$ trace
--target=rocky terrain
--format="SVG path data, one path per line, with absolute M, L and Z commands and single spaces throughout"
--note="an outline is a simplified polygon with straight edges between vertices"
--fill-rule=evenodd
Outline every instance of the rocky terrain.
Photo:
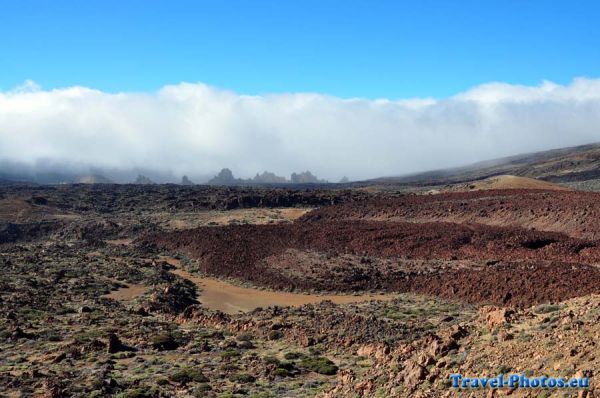
M 557 396 L 600 397 L 596 376 L 600 365 L 600 268 L 599 194 L 571 190 L 497 189 L 422 195 L 362 190 L 222 188 L 197 186 L 104 184 L 52 186 L 4 185 L 0 191 L 0 397 L 350 397 Z M 589 376 L 589 390 L 488 390 L 458 391 L 449 388 L 449 375 L 488 376 L 511 372 L 564 377 Z M 215 302 L 226 303 L 234 296 L 246 304 L 215 307 Z
M 180 211 L 229 210 L 241 208 L 319 206 L 364 199 L 372 195 L 367 193 L 348 189 L 336 190 L 315 188 L 311 189 L 302 189 L 234 187 L 183 186 L 172 184 L 138 185 L 133 184 L 125 185 L 112 184 L 90 185 L 79 184 L 73 185 L 46 185 L 36 186 L 11 184 L 0 186 L 0 199 L 17 198 L 38 205 L 43 205 L 63 211 L 74 211 L 78 213 L 137 213 L 147 211 Z

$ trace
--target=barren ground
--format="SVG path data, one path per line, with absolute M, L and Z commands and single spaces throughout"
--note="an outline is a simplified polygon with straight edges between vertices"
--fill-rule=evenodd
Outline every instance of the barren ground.
M 434 195 L 402 195 L 390 191 L 304 190 L 159 186 L 45 187 L 3 186 L 0 197 L 0 397 L 332 397 L 575 396 L 600 396 L 598 385 L 600 322 L 600 194 L 572 191 L 519 189 L 445 193 Z M 487 377 L 512 371 L 544 376 L 590 376 L 591 388 L 587 391 L 514 390 L 457 392 L 447 388 L 450 373 Z

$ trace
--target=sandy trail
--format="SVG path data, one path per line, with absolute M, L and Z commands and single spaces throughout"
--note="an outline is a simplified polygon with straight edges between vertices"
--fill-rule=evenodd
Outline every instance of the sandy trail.
M 265 308 L 271 306 L 298 306 L 317 303 L 327 300 L 340 304 L 378 300 L 391 300 L 399 296 L 395 294 L 332 295 L 305 294 L 275 291 L 269 291 L 239 286 L 217 279 L 194 275 L 182 269 L 180 260 L 167 256 L 160 256 L 160 259 L 175 267 L 172 273 L 193 282 L 199 289 L 199 301 L 202 305 L 211 310 L 218 310 L 230 314 L 241 312 L 248 312 L 260 307 Z M 140 296 L 147 290 L 149 286 L 134 284 L 130 284 L 126 287 L 121 288 L 105 296 L 117 300 L 128 301 Z
M 191 281 L 200 289 L 199 300 L 202 305 L 212 310 L 218 310 L 230 314 L 234 314 L 238 312 L 248 312 L 260 307 L 279 306 L 298 306 L 317 303 L 327 300 L 340 304 L 378 300 L 390 300 L 397 297 L 397 294 L 375 294 L 353 295 L 321 295 L 262 290 L 258 289 L 239 286 L 218 279 L 194 275 L 182 269 L 180 260 L 167 256 L 161 256 L 160 259 L 175 267 L 172 273 Z
M 320 295 L 261 290 L 260 289 L 237 286 L 227 282 L 211 278 L 195 276 L 179 268 L 171 272 L 181 277 L 190 280 L 200 288 L 199 300 L 204 306 L 212 310 L 218 310 L 230 314 L 251 311 L 259 307 L 280 306 L 299 306 L 329 300 L 337 304 L 342 304 L 375 300 L 390 300 L 398 296 L 394 294 L 341 295 Z

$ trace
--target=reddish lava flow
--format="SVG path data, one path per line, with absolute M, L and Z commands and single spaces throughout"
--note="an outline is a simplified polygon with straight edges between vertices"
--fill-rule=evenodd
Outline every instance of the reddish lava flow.
M 596 242 L 573 238 L 561 233 L 536 231 L 513 227 L 502 227 L 476 224 L 387 222 L 369 221 L 326 221 L 313 222 L 314 217 L 307 217 L 304 221 L 291 224 L 231 226 L 216 228 L 208 227 L 158 234 L 146 238 L 145 242 L 168 250 L 179 251 L 198 259 L 203 271 L 211 275 L 233 277 L 276 288 L 324 289 L 329 290 L 381 289 L 427 293 L 474 302 L 486 302 L 521 305 L 562 299 L 600 291 L 600 269 L 589 264 L 600 261 L 600 248 Z M 301 274 L 283 273 L 278 269 L 268 266 L 264 259 L 282 253 L 289 249 L 361 256 L 378 258 L 444 260 L 449 264 L 466 260 L 475 261 L 479 266 L 466 269 L 452 267 L 430 270 L 380 269 L 365 260 L 366 265 L 346 264 L 344 272 L 352 278 L 333 278 L 327 264 L 317 264 L 310 279 Z
M 533 304 L 548 302 L 555 302 L 586 295 L 600 292 L 600 271 L 596 267 L 585 265 L 579 265 L 560 263 L 504 263 L 475 270 L 462 269 L 445 272 L 437 272 L 431 275 L 420 275 L 398 285 L 399 289 L 434 295 L 474 303 L 506 304 L 518 307 L 527 307 Z
M 475 223 L 491 225 L 511 226 L 566 233 L 570 236 L 591 239 L 600 239 L 600 205 L 600 193 L 571 191 L 517 190 L 492 190 L 488 191 L 460 192 L 431 195 L 411 195 L 395 198 L 385 198 L 354 202 L 321 208 L 305 215 L 303 219 L 307 221 L 340 220 L 366 220 L 423 222 L 444 221 L 462 223 Z

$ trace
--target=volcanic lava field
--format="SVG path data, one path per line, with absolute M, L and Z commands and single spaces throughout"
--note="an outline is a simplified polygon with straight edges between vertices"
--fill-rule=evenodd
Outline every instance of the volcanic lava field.
M 496 375 L 500 370 L 525 371 L 535 369 L 548 375 L 593 376 L 600 365 L 597 342 L 600 337 L 600 194 L 591 192 L 519 189 L 419 194 L 392 190 L 181 187 L 173 185 L 84 185 L 52 186 L 0 185 L 0 317 L 0 396 L 21 397 L 322 397 L 454 397 L 446 385 L 449 373 Z M 510 391 L 513 396 L 537 396 L 533 391 Z
M 210 227 L 156 234 L 143 238 L 142 243 L 185 254 L 199 261 L 200 271 L 212 276 L 237 278 L 274 289 L 345 291 L 379 290 L 424 293 L 475 303 L 509 304 L 523 306 L 600 292 L 600 269 L 594 265 L 600 260 L 600 252 L 596 206 L 598 195 L 589 193 L 530 191 L 468 192 L 369 200 L 329 206 L 312 211 L 290 224 L 268 225 L 236 225 L 217 228 Z M 540 230 L 531 225 L 547 226 L 547 230 Z

